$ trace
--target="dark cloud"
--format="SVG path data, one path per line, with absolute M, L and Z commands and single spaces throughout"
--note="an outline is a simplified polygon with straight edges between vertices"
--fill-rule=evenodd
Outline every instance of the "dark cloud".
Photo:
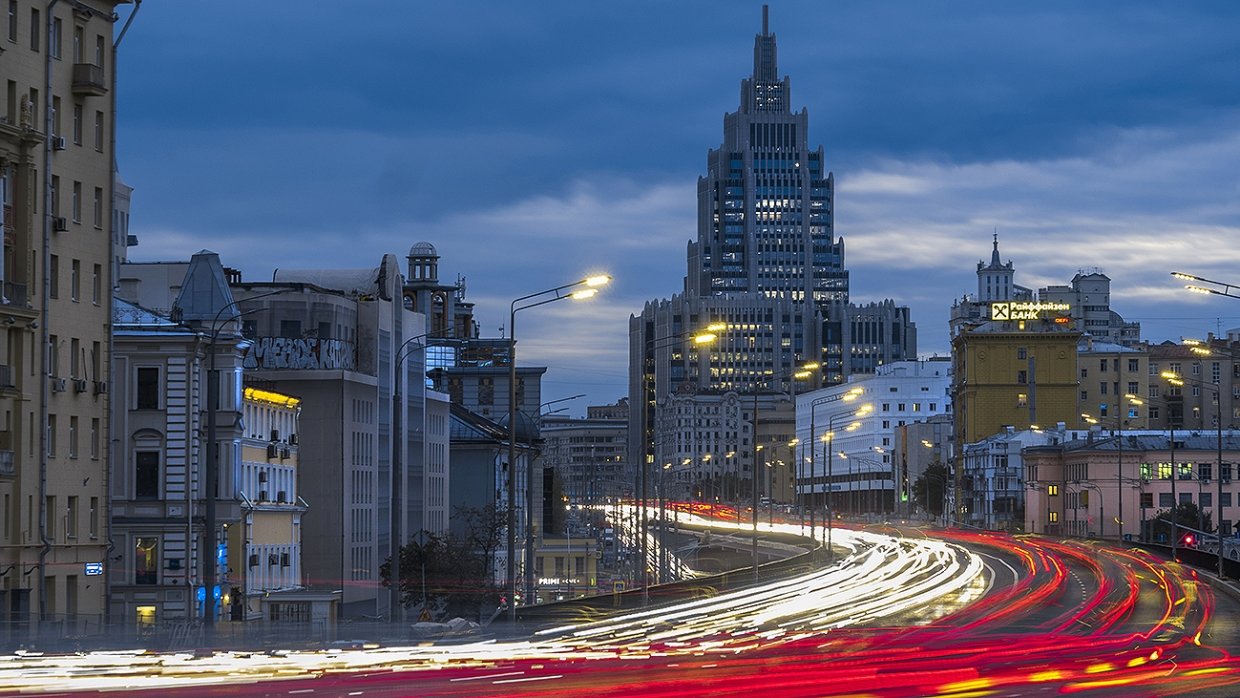
M 266 278 L 274 267 L 371 266 L 386 252 L 403 256 L 414 240 L 432 240 L 444 256 L 442 268 L 466 276 L 484 326 L 493 333 L 505 320 L 508 299 L 606 265 L 618 278 L 595 318 L 579 329 L 563 315 L 532 313 L 527 347 L 552 367 L 548 384 L 589 383 L 595 403 L 623 394 L 627 315 L 682 288 L 685 243 L 696 233 L 694 187 L 709 148 L 719 146 L 722 114 L 736 108 L 740 80 L 751 71 L 753 35 L 760 29 L 760 3 L 676 2 L 396 3 L 373 0 L 338 4 L 226 1 L 213 3 L 146 3 L 120 50 L 120 165 L 134 198 L 135 259 L 171 259 L 210 246 L 251 277 Z M 1101 266 L 1115 281 L 1117 309 L 1169 333 L 1202 334 L 1203 317 L 1233 312 L 1213 299 L 1183 298 L 1163 269 L 1171 258 L 1226 279 L 1234 268 L 1240 186 L 1234 166 L 1240 129 L 1240 53 L 1234 49 L 1240 7 L 1232 2 L 829 2 L 773 2 L 770 25 L 779 38 L 780 71 L 791 76 L 794 106 L 810 109 L 812 143 L 824 145 L 839 180 L 837 231 L 846 236 L 857 299 L 893 298 L 912 305 L 926 350 L 945 350 L 946 306 L 973 285 L 972 267 L 997 227 L 1025 285 L 1066 283 L 1078 267 Z M 588 344 L 538 340 L 540 331 Z

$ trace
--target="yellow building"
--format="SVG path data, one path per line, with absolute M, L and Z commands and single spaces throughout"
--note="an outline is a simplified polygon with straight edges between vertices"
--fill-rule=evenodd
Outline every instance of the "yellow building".
M 302 400 L 277 392 L 247 385 L 243 397 L 243 418 L 245 433 L 241 441 L 241 495 L 243 512 L 241 524 L 228 530 L 229 567 L 227 582 L 229 591 L 226 606 L 233 621 L 266 618 L 272 615 L 271 602 L 279 603 L 280 593 L 303 588 L 301 553 L 301 517 L 309 508 L 298 494 L 297 449 L 299 416 Z M 284 609 L 276 607 L 274 620 L 281 620 Z
M 3 236 L 0 252 L 0 403 L 0 631 L 22 634 L 44 620 L 49 631 L 88 632 L 104 622 L 109 554 L 108 515 L 108 339 L 111 313 L 113 205 L 114 25 L 118 1 L 89 0 L 52 4 L 44 1 L 9 1 L 0 38 L 0 224 Z
M 953 339 L 953 389 L 956 424 L 956 448 L 978 441 L 1009 426 L 1021 429 L 1064 422 L 1068 426 L 1080 426 L 1077 344 L 1082 334 L 1049 315 L 1059 311 L 1029 310 L 1038 316 L 1031 319 L 993 320 L 962 332 Z
M 535 552 L 536 591 L 539 603 L 597 593 L 598 581 L 598 562 L 600 550 L 595 539 L 558 536 L 544 536 L 541 545 Z

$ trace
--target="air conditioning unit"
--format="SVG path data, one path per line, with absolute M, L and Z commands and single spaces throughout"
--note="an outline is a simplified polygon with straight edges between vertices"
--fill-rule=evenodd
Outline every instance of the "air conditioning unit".
M 276 501 L 279 503 L 285 503 L 287 498 L 286 491 L 280 491 L 277 493 L 277 497 Z
M 66 218 L 62 217 L 53 217 L 52 221 L 53 225 L 53 230 L 56 232 L 63 232 L 67 231 L 67 222 Z
M 272 567 L 279 564 L 279 555 L 275 553 L 271 553 L 269 556 L 269 563 Z
M 266 471 L 262 472 L 259 472 L 258 477 L 258 483 L 266 483 L 268 480 L 268 475 Z
M 289 443 L 292 445 L 297 445 L 298 441 L 298 439 L 297 434 L 294 433 L 289 435 Z
M 280 456 L 281 460 L 286 460 L 291 457 L 291 453 L 290 449 L 286 447 L 287 448 L 282 448 L 280 452 Z
M 248 556 L 248 567 L 257 567 L 259 563 L 258 554 L 253 553 Z
M 51 381 L 51 385 L 53 392 L 64 392 L 67 387 L 67 383 L 66 379 L 60 378 L 53 378 Z
M 106 381 L 94 381 L 94 395 L 100 395 L 108 393 L 108 385 Z
M 264 490 L 260 490 L 258 497 L 258 501 L 263 502 L 269 501 L 268 491 Z
M 267 445 L 267 458 L 271 459 L 278 457 L 278 446 L 273 443 Z
M 291 564 L 290 554 L 286 552 L 280 554 L 280 567 L 289 567 Z
M 270 440 L 273 442 L 279 442 L 279 429 L 271 429 L 271 436 Z
M 61 151 L 66 149 L 67 145 L 65 137 L 61 136 L 52 136 L 52 145 L 54 150 Z
M 74 393 L 83 393 L 87 392 L 88 388 L 88 381 L 85 379 L 73 379 Z

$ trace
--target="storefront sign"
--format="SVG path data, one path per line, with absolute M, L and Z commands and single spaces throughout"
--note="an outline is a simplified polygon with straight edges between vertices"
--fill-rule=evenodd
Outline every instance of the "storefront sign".
M 1023 301 L 1015 302 L 996 302 L 991 304 L 991 320 L 999 321 L 1026 320 L 1040 319 L 1068 312 L 1070 308 L 1069 304 L 1063 303 Z

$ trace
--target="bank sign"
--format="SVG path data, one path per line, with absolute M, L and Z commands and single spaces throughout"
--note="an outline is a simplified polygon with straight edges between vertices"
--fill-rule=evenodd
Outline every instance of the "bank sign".
M 996 321 L 1029 320 L 1047 318 L 1066 313 L 1070 310 L 1070 305 L 1066 303 L 1020 301 L 1016 302 L 995 302 L 990 305 L 991 314 L 990 319 Z

